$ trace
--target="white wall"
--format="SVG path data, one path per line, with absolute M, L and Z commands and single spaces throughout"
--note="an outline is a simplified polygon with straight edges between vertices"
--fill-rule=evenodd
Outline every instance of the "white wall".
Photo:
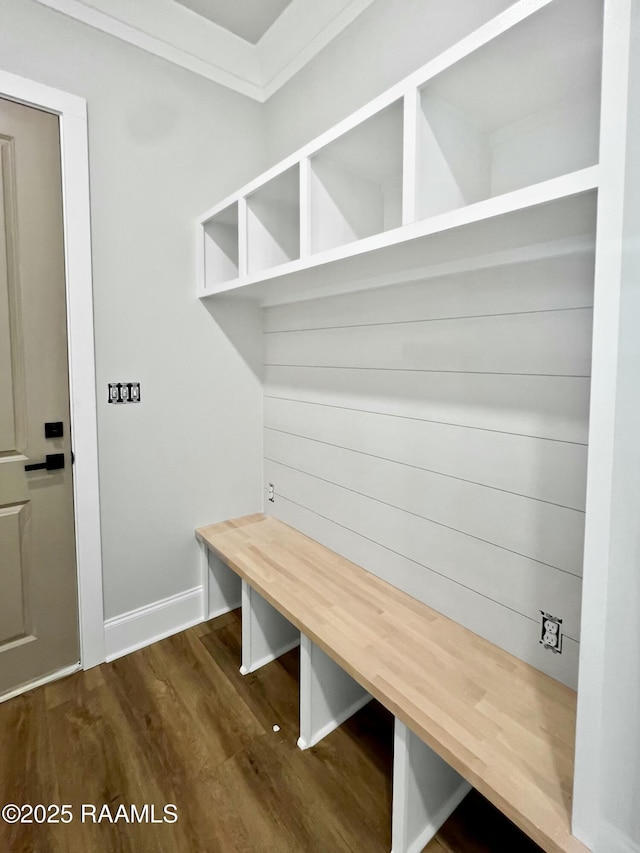
M 112 617 L 196 586 L 200 582 L 193 526 L 258 509 L 261 504 L 261 398 L 258 318 L 222 309 L 215 319 L 195 297 L 194 220 L 201 211 L 264 168 L 262 108 L 258 104 L 29 0 L 0 0 L 0 66 L 6 70 L 85 97 L 88 101 L 102 523 L 106 618 Z M 107 406 L 107 382 L 139 379 L 143 402 L 137 406 Z
M 273 162 L 279 160 L 339 121 L 512 4 L 513 0 L 377 0 L 306 66 L 267 101 L 266 110 L 268 152 Z

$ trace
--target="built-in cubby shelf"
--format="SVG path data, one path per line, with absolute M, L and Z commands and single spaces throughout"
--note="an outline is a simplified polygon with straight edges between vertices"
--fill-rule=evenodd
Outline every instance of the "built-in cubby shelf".
M 332 129 L 203 215 L 199 221 L 199 297 L 222 294 L 246 297 L 268 304 L 375 286 L 459 269 L 593 247 L 595 232 L 602 38 L 602 3 L 597 0 L 522 0 Z
M 402 101 L 397 101 L 328 144 L 310 158 L 310 234 L 311 254 L 321 252 L 399 227 L 402 223 L 403 110 Z
M 239 274 L 239 234 L 238 201 L 223 208 L 203 224 L 204 239 L 203 252 L 204 272 L 205 280 L 210 288 L 238 278 Z
M 299 167 L 294 166 L 266 182 L 247 197 L 247 271 L 250 275 L 300 258 L 300 190 Z
M 592 36 L 601 24 L 593 18 L 598 5 L 577 0 L 566 0 L 549 4 L 523 23 L 511 28 L 447 68 L 419 88 L 416 129 L 416 219 L 422 219 L 598 164 L 600 80 L 601 60 L 597 42 Z

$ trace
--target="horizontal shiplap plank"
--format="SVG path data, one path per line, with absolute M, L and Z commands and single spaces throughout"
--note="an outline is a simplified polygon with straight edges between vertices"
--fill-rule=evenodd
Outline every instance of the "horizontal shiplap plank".
M 339 523 L 323 516 L 321 503 L 312 509 L 296 503 L 283 496 L 278 496 L 275 504 L 268 504 L 271 513 L 302 532 L 396 586 L 523 660 L 576 690 L 579 643 L 566 637 L 562 655 L 552 654 L 540 645 L 538 619 L 524 616 L 444 577 L 423 569 L 408 558 L 392 551 Z
M 274 333 L 265 336 L 265 365 L 297 365 L 391 370 L 582 376 L 590 375 L 592 309 L 584 308 L 569 310 L 437 320 L 411 323 L 324 329 L 311 331 Z
M 447 577 L 458 585 L 472 589 L 489 600 L 495 601 L 537 621 L 541 609 L 564 618 L 566 632 L 575 639 L 579 639 L 580 578 L 440 525 L 395 507 L 383 504 L 376 500 L 265 459 L 265 483 L 275 483 L 275 504 L 265 504 L 271 509 L 283 497 L 307 507 L 370 540 L 414 562 L 410 575 L 384 576 L 388 580 L 421 600 L 427 589 L 426 581 L 432 572 Z
M 544 502 L 437 474 L 297 437 L 266 430 L 264 450 L 265 458 L 353 491 L 452 529 L 575 575 L 581 575 L 584 531 L 584 513 Z
M 475 374 L 450 374 L 322 369 L 297 366 L 267 367 L 265 371 L 265 395 L 317 404 L 508 433 L 582 443 L 587 443 L 590 382 L 588 378 Z
M 266 332 L 288 331 L 445 318 L 585 307 L 593 305 L 594 260 L 592 252 L 500 267 L 496 267 L 405 284 L 272 307 L 264 310 L 264 327 Z
M 264 428 L 300 436 L 363 453 L 584 511 L 586 483 L 587 447 L 581 445 L 417 420 L 268 397 L 264 404 Z

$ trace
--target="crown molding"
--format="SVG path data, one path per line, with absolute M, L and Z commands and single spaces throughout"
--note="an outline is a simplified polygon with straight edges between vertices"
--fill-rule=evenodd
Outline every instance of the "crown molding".
M 168 0 L 138 0 L 134 3 L 120 0 L 36 0 L 42 4 L 151 53 L 208 79 L 233 89 L 257 100 L 263 100 L 263 90 L 257 58 L 250 44 L 183 7 Z
M 371 4 L 374 0 L 294 0 L 255 46 L 171 0 L 84 0 L 36 0 L 42 4 L 171 62 L 201 76 L 263 103 Z
M 260 61 L 265 101 L 310 61 L 374 1 L 367 0 L 293 0 L 256 45 Z

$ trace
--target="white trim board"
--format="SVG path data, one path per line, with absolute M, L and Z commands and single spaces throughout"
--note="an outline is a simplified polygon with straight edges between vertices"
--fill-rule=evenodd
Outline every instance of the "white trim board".
M 373 0 L 293 0 L 255 46 L 173 0 L 89 0 L 36 0 L 42 4 L 171 62 L 201 76 L 262 102 L 271 96 L 370 5 Z
M 203 602 L 204 590 L 201 585 L 177 594 L 160 600 L 105 621 L 104 626 L 106 649 L 106 660 L 109 662 L 202 622 L 203 618 Z
M 75 458 L 74 475 L 74 498 L 79 609 L 79 632 L 82 669 L 87 669 L 104 661 L 103 599 L 97 440 L 96 395 L 93 317 L 88 150 L 86 103 L 83 99 L 0 70 L 0 97 L 39 108 L 59 116 L 60 126 L 69 359 L 69 373 L 71 408 L 71 435 Z

